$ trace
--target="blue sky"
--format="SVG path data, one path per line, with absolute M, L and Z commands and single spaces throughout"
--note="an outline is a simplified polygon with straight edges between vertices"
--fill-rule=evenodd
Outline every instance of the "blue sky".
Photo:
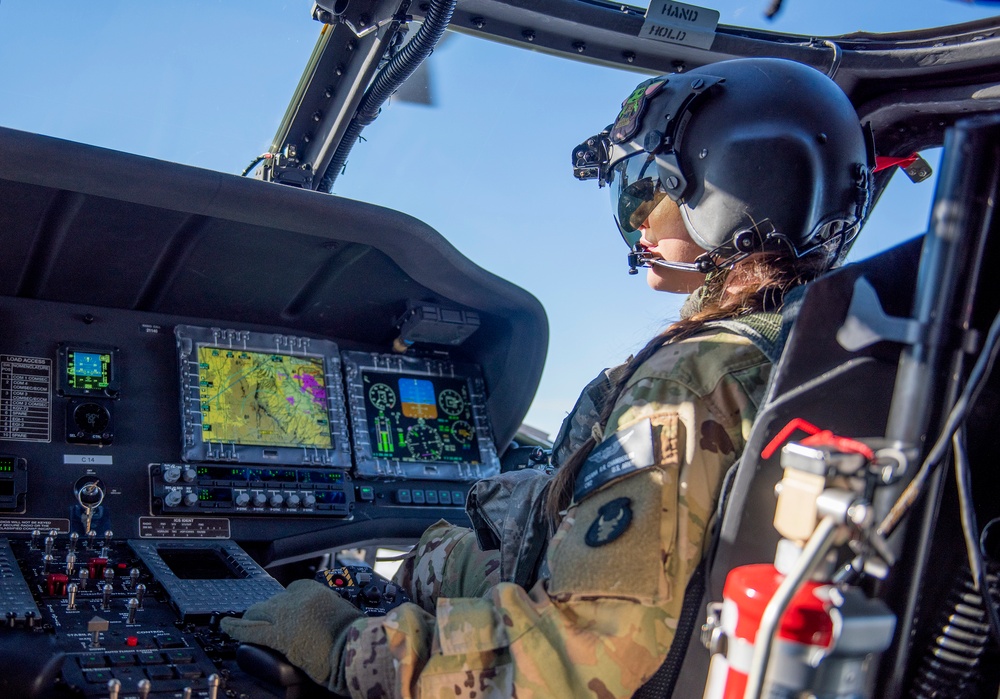
M 649 291 L 643 278 L 626 275 L 625 248 L 611 219 L 606 190 L 573 179 L 568 162 L 571 148 L 612 121 L 622 100 L 643 75 L 572 62 L 455 34 L 432 55 L 435 108 L 391 101 L 355 149 L 333 193 L 398 209 L 428 222 L 476 263 L 532 292 L 545 306 L 550 322 L 549 355 L 539 392 L 525 422 L 553 434 L 583 385 L 602 368 L 620 362 L 676 316 L 681 299 Z M 72 1 L 0 0 L 0 87 L 0 124 L 236 174 L 269 146 L 321 26 L 309 19 L 309 0 L 174 0 L 160 7 L 128 0 Z M 951 0 L 789 0 L 774 23 L 762 19 L 768 0 L 711 2 L 725 22 L 764 26 L 778 31 L 818 35 L 937 26 L 989 16 L 989 8 Z M 914 185 L 896 176 L 854 251 L 864 256 L 921 232 L 927 225 L 933 182 Z

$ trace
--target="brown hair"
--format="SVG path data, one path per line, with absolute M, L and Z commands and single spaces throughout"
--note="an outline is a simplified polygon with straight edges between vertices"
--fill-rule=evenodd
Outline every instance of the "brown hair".
M 703 290 L 699 309 L 692 315 L 672 324 L 654 338 L 630 360 L 613 387 L 604 404 L 597 423 L 602 429 L 606 426 L 614 407 L 635 371 L 666 343 L 680 340 L 695 334 L 711 321 L 728 319 L 759 312 L 780 310 L 785 295 L 789 290 L 814 278 L 826 268 L 825 257 L 821 255 L 809 258 L 795 259 L 786 254 L 764 253 L 747 258 L 729 269 L 708 276 Z M 592 435 L 564 462 L 551 482 L 545 506 L 550 525 L 555 529 L 570 501 L 577 474 L 599 440 Z

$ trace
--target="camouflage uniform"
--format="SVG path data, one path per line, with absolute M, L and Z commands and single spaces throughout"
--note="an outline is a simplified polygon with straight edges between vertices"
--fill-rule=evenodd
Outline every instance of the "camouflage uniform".
M 694 337 L 665 345 L 636 371 L 614 409 L 604 434 L 649 434 L 651 463 L 618 476 L 612 475 L 574 500 L 547 548 L 548 575 L 529 590 L 499 579 L 495 552 L 482 552 L 471 533 L 444 525 L 432 527 L 422 539 L 407 584 L 418 603 L 402 605 L 383 617 L 361 619 L 351 626 L 344 658 L 348 686 L 353 697 L 485 698 L 628 697 L 659 668 L 673 639 L 686 583 L 701 558 L 723 475 L 743 449 L 770 372 L 770 362 L 753 343 L 733 333 L 709 329 Z

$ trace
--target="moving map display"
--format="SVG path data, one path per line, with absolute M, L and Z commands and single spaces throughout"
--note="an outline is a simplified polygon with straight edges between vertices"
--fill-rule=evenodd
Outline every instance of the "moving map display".
M 203 440 L 207 442 L 276 446 L 302 446 L 328 449 L 332 447 L 327 410 L 327 391 L 322 357 L 305 357 L 203 346 L 198 347 L 199 380 L 202 418 Z
M 472 481 L 499 473 L 499 463 L 486 410 L 486 391 L 478 366 L 445 360 L 352 351 L 341 353 L 353 426 L 352 435 L 357 475 L 361 477 L 399 477 Z
M 450 461 L 479 463 L 480 455 L 467 382 L 462 379 L 409 377 L 377 372 L 363 371 L 362 375 L 369 418 L 368 424 L 373 457 L 399 459 L 409 461 Z
M 227 329 L 178 326 L 176 330 L 182 378 L 182 409 L 184 413 L 184 459 L 190 461 L 199 460 L 244 463 L 311 464 L 327 466 L 350 466 L 350 454 L 337 344 L 326 340 Z

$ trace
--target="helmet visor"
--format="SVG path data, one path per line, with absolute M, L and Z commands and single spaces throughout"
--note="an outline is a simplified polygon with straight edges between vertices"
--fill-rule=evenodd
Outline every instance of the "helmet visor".
M 641 152 L 624 159 L 615 164 L 610 172 L 609 181 L 613 213 L 620 232 L 630 248 L 634 247 L 641 237 L 639 229 L 652 211 L 666 195 L 659 181 L 659 171 L 653 155 Z

